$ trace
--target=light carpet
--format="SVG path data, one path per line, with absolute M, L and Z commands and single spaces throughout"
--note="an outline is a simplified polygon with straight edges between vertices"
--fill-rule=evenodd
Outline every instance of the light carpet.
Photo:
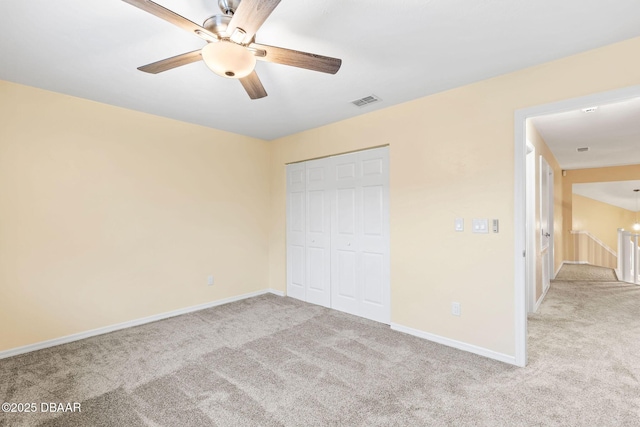
M 613 282 L 617 281 L 617 276 L 614 269 L 599 266 L 584 264 L 564 264 L 556 276 L 556 280 L 565 281 L 571 281 L 575 280 L 582 281 L 602 281 Z
M 529 365 L 521 369 L 390 330 L 388 326 L 288 298 L 269 295 L 261 296 L 0 361 L 0 402 L 81 402 L 81 412 L 65 414 L 0 414 L 0 426 L 346 426 L 639 426 L 640 412 L 640 287 L 621 283 L 555 281 L 538 313 L 529 317 Z

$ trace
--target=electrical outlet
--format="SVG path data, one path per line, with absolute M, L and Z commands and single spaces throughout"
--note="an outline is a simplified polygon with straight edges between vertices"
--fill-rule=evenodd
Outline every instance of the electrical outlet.
M 207 282 L 208 286 L 212 286 L 214 283 L 214 279 L 213 275 L 209 275 L 207 279 Z
M 451 307 L 451 314 L 455 316 L 460 316 L 461 314 L 461 307 L 459 302 L 452 302 Z

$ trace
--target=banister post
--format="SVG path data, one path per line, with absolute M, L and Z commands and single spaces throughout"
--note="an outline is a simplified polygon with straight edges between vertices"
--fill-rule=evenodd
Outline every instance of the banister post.
M 624 280 L 623 274 L 624 274 L 623 266 L 624 252 L 623 236 L 624 228 L 617 228 L 618 235 L 617 262 L 617 266 L 616 273 L 619 280 Z

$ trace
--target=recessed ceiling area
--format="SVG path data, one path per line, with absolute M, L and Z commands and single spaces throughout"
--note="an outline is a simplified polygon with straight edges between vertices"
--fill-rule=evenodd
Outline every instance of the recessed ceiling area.
M 615 206 L 634 212 L 638 211 L 637 205 L 640 195 L 635 193 L 633 189 L 640 189 L 640 180 L 631 180 L 627 181 L 604 182 L 594 183 L 585 183 L 573 184 L 573 193 L 585 197 Z
M 342 68 L 335 76 L 261 61 L 255 67 L 269 96 L 252 101 L 239 83 L 215 75 L 201 61 L 155 75 L 139 72 L 137 67 L 204 47 L 204 40 L 119 0 L 31 0 L 0 2 L 0 79 L 19 83 L 196 124 L 269 140 L 335 122 L 424 96 L 628 39 L 640 36 L 640 1 L 566 0 L 562 1 L 488 0 L 477 2 L 458 0 L 349 0 L 283 0 L 257 33 L 257 42 L 343 59 Z M 157 0 L 159 4 L 199 24 L 219 11 L 216 0 Z M 350 102 L 375 93 L 382 101 L 358 109 Z
M 620 102 L 603 105 L 586 107 L 562 113 L 537 117 L 531 119 L 535 127 L 555 156 L 561 168 L 567 170 L 636 164 L 640 164 L 640 97 Z

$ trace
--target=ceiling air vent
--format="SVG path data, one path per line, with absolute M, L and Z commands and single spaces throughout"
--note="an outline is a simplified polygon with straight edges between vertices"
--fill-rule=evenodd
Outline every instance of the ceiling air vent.
M 381 99 L 374 95 L 370 95 L 363 98 L 353 101 L 352 100 L 352 104 L 357 105 L 355 106 L 361 107 L 380 101 L 380 100 Z
M 580 147 L 582 148 L 577 148 L 577 151 L 580 152 L 585 152 L 589 151 L 589 147 Z

